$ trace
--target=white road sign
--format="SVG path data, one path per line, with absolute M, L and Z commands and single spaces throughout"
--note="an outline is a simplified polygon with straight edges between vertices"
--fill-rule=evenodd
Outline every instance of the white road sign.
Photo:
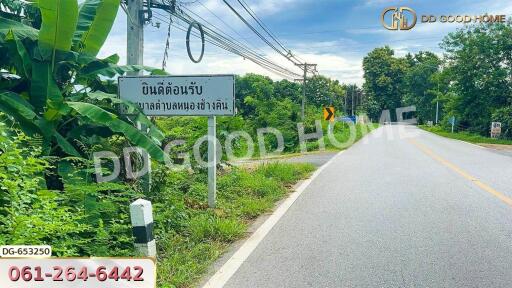
M 119 77 L 119 94 L 120 98 L 134 103 L 141 107 L 146 116 L 233 116 L 235 113 L 235 75 L 206 75 L 204 76 L 145 76 L 123 77 Z
M 501 136 L 502 128 L 502 123 L 500 122 L 492 122 L 491 127 L 491 138 L 499 138 Z

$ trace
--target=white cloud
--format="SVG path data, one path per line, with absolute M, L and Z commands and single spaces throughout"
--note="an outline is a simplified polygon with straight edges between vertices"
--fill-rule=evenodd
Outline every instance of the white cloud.
M 362 57 L 374 47 L 390 45 L 399 57 L 411 52 L 416 52 L 420 50 L 429 50 L 439 53 L 438 44 L 446 33 L 453 31 L 461 25 L 453 24 L 425 24 L 419 23 L 412 31 L 388 31 L 380 27 L 345 31 L 354 33 L 354 35 L 369 34 L 365 40 L 358 41 L 348 38 L 336 38 L 331 41 L 315 42 L 301 42 L 287 41 L 287 45 L 301 57 L 309 63 L 317 63 L 321 73 L 345 83 L 355 83 L 361 85 L 363 81 Z M 270 72 L 249 61 L 208 44 L 206 48 L 206 54 L 202 63 L 194 64 L 188 58 L 185 48 L 184 33 L 173 30 L 171 37 L 171 53 L 168 62 L 168 72 L 175 74 L 211 74 L 232 73 L 236 74 L 257 73 L 269 76 L 274 79 L 281 79 L 281 77 Z M 266 55 L 272 55 L 270 59 L 300 74 L 299 69 L 280 56 L 262 43 L 256 44 L 254 35 L 225 5 L 222 0 L 206 0 L 201 3 L 218 16 L 216 17 L 200 5 L 186 6 L 202 17 L 226 31 L 239 40 L 249 40 Z M 162 29 L 157 29 L 150 26 L 146 26 L 145 57 L 145 64 L 149 66 L 160 67 L 164 52 L 166 32 L 166 24 L 162 24 Z M 121 9 L 112 33 L 100 54 L 101 58 L 116 53 L 120 55 L 122 64 L 126 62 L 126 17 Z M 512 3 L 508 1 L 494 0 L 486 0 L 468 4 L 449 14 L 490 13 L 512 13 Z M 280 12 L 287 8 L 291 3 L 305 0 L 246 0 L 261 18 L 270 16 Z M 381 6 L 388 3 L 399 5 L 401 1 L 383 0 L 366 1 L 361 5 L 374 6 Z

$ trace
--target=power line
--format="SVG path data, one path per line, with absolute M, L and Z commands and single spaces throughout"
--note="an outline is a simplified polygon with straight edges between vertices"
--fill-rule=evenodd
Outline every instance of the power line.
M 215 35 L 215 33 L 211 34 L 209 33 L 213 32 L 207 27 L 203 27 L 206 35 L 210 37 L 205 39 L 207 42 L 215 46 L 242 57 L 245 59 L 248 59 L 260 66 L 269 71 L 277 74 L 283 77 L 291 79 L 299 75 L 282 67 L 277 64 L 270 61 L 251 51 L 247 51 L 238 47 L 232 43 Z M 181 23 L 175 22 L 175 27 L 180 30 L 185 32 L 187 31 L 187 27 Z M 186 24 L 192 23 L 190 19 L 181 16 L 177 18 Z M 157 17 L 159 16 L 154 15 L 155 18 L 165 23 L 170 24 L 167 20 Z M 192 34 L 199 37 L 200 35 L 196 32 L 192 30 Z
M 147 2 L 146 5 L 149 8 L 145 12 L 148 18 L 154 17 L 164 23 L 171 25 L 170 16 L 166 16 L 156 10 L 164 11 L 173 16 L 176 21 L 172 25 L 185 32 L 189 29 L 186 25 L 194 23 L 199 23 L 202 27 L 204 31 L 205 41 L 215 46 L 251 61 L 269 71 L 289 79 L 294 79 L 302 75 L 296 73 L 285 67 L 270 60 L 263 55 L 255 51 L 251 48 L 237 40 L 219 28 L 189 9 L 176 4 L 176 0 L 153 0 Z M 191 17 L 184 9 L 195 15 L 196 18 Z M 197 32 L 193 30 L 191 35 L 200 36 Z M 274 45 L 275 50 L 280 51 Z
M 254 52 L 250 51 L 246 46 L 242 48 L 251 55 L 244 54 L 243 51 L 237 50 L 237 49 L 241 47 L 234 47 L 228 43 L 222 43 L 222 40 L 214 36 L 213 38 L 219 40 L 219 43 L 212 43 L 212 41 L 207 41 L 209 43 L 233 53 L 234 53 L 245 58 L 254 60 L 261 66 L 262 64 L 266 68 L 271 68 L 273 72 L 277 71 L 282 75 L 283 73 L 287 74 L 287 71 L 278 67 L 273 63 L 265 59 L 260 55 Z M 192 22 L 182 19 L 181 20 L 188 24 Z M 287 75 L 286 77 L 290 78 L 295 76 L 293 75 Z M 164 20 L 160 18 L 156 18 L 162 21 L 168 23 Z M 199 36 L 194 31 L 193 35 Z M 161 13 L 157 13 L 155 14 L 163 16 Z M 205 31 L 210 28 L 205 27 Z M 257 59 L 252 58 L 256 57 Z M 184 29 L 179 29 L 182 30 Z
M 223 0 L 223 1 L 239 19 L 251 29 L 255 34 L 259 36 L 259 38 L 263 41 L 279 54 L 296 64 L 298 64 L 291 60 L 289 55 L 284 53 L 274 45 L 266 38 L 256 29 L 231 5 L 225 0 Z
M 231 5 L 226 0 L 222 0 L 238 18 L 248 27 L 264 42 L 286 59 L 291 62 L 296 66 L 304 63 L 304 61 L 294 56 L 292 52 L 285 47 L 281 43 L 266 26 L 256 15 L 252 9 L 244 2 L 237 0 L 248 14 L 252 17 L 265 32 L 282 48 L 283 48 L 284 52 L 282 51 L 273 44 L 265 37 L 255 28 Z M 316 70 L 310 70 L 312 66 L 306 65 L 307 72 L 316 73 Z
M 248 39 L 243 36 L 236 30 L 230 25 L 227 23 L 220 17 L 210 9 L 201 2 L 199 2 L 200 5 L 217 19 L 222 22 L 225 26 L 239 36 L 239 39 L 242 39 L 246 44 L 250 45 L 252 44 L 247 41 Z
M 277 39 L 277 36 L 271 32 L 269 28 L 259 19 L 255 13 L 247 3 L 243 0 L 237 0 L 248 14 L 253 18 L 256 22 L 273 40 L 286 52 L 288 57 L 293 58 L 298 62 L 303 62 L 305 61 L 299 59 L 292 54 L 290 50 L 285 47 L 281 42 L 281 41 Z M 294 64 L 299 64 L 295 62 L 294 62 Z

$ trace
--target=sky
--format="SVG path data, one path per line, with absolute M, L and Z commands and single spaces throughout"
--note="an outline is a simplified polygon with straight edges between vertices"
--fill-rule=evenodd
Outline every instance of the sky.
M 361 85 L 363 81 L 362 59 L 369 52 L 375 48 L 387 45 L 394 49 L 396 55 L 402 56 L 424 50 L 428 50 L 443 55 L 439 45 L 443 37 L 461 27 L 461 24 L 449 23 L 419 23 L 410 31 L 390 31 L 383 28 L 380 22 L 380 15 L 385 7 L 406 6 L 415 10 L 418 15 L 461 15 L 504 14 L 508 17 L 512 16 L 512 0 L 485 0 L 481 1 L 455 0 L 408 1 L 370 0 L 245 0 L 262 21 L 293 54 L 310 63 L 318 64 L 318 69 L 321 74 L 344 83 Z M 266 75 L 276 80 L 281 80 L 281 76 L 271 73 L 251 62 L 207 43 L 202 63 L 196 64 L 189 60 L 186 48 L 185 33 L 172 26 L 170 41 L 170 52 L 166 71 L 174 75 L 193 74 L 237 74 L 256 73 Z M 220 0 L 176 0 L 184 6 L 239 41 L 244 43 L 273 61 L 278 63 L 297 73 L 301 73 L 299 69 L 278 54 L 262 41 Z M 167 36 L 168 22 L 169 15 L 157 10 L 154 14 L 153 23 L 145 27 L 144 65 L 161 68 Z M 127 19 L 124 11 L 120 9 L 111 33 L 99 56 L 103 58 L 117 53 L 121 58 L 121 63 L 126 63 L 126 25 Z M 193 53 L 199 54 L 198 42 L 194 40 L 192 47 Z M 239 11 L 243 11 L 236 0 L 227 0 Z M 160 21 L 160 29 L 155 26 Z M 246 19 L 251 19 L 245 14 Z

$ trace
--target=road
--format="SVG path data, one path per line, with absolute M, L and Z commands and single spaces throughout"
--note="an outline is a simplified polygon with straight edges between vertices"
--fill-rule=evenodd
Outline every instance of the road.
M 224 287 L 233 288 L 284 287 L 512 287 L 512 158 L 475 145 L 440 137 L 411 126 L 388 126 L 380 129 L 335 158 L 312 182 L 228 281 Z M 414 138 L 399 138 L 400 131 L 416 134 Z

